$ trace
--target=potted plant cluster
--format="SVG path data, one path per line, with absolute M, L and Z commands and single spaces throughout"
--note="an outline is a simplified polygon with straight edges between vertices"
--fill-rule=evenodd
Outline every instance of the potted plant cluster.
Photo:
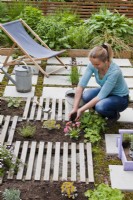
M 117 139 L 118 152 L 118 156 L 121 160 L 123 164 L 123 167 L 125 171 L 133 171 L 133 129 L 119 129 L 119 133 L 120 135 Z

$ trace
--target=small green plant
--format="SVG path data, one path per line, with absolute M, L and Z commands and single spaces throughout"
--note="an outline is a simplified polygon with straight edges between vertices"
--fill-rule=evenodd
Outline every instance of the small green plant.
M 90 141 L 93 143 L 98 142 L 101 138 L 100 134 L 101 134 L 102 131 L 105 131 L 106 124 L 107 124 L 105 119 L 103 118 L 98 114 L 94 111 L 88 111 L 90 112 L 85 112 L 82 116 L 80 120 L 81 124 L 81 128 L 83 129 L 85 134 L 84 136 L 86 140 L 85 141 L 85 142 L 89 140 Z
M 83 131 L 85 132 L 84 136 L 85 140 L 86 143 L 88 140 L 92 143 L 98 142 L 101 138 L 99 131 L 95 129 L 94 130 L 90 128 L 87 128 Z
M 19 107 L 22 100 L 20 99 L 22 98 L 17 97 L 19 98 L 10 97 L 7 99 L 8 105 L 6 106 L 10 107 L 14 107 L 15 108 Z
M 23 127 L 19 129 L 19 134 L 26 138 L 29 137 L 33 137 L 36 131 L 36 127 L 32 125 L 28 124 L 30 125 L 23 126 Z
M 13 147 L 12 145 L 8 145 L 4 146 L 6 145 L 2 146 L 0 143 L 0 177 L 2 177 L 3 176 L 5 172 L 10 170 L 13 171 L 17 171 L 18 169 L 19 164 L 21 164 L 21 161 L 18 159 L 16 159 L 13 153 Z
M 112 189 L 110 186 L 103 183 L 99 185 L 98 186 L 95 190 L 94 188 L 94 192 L 93 190 L 88 190 L 85 192 L 85 196 L 88 197 L 88 200 L 122 200 L 124 199 L 124 195 L 122 193 L 119 189 Z
M 71 137 L 69 138 L 78 139 L 79 138 L 81 130 L 80 127 L 80 122 L 74 122 L 68 121 L 70 122 L 67 122 L 65 127 L 64 130 L 65 135 L 69 135 Z
M 54 120 L 46 120 L 48 121 L 44 121 L 43 124 L 43 128 L 45 128 L 49 130 L 56 129 L 60 129 L 60 124 L 56 124 L 56 121 Z
M 61 191 L 62 195 L 67 197 L 70 198 L 74 199 L 78 196 L 76 187 L 73 185 L 73 182 L 64 182 L 61 186 Z
M 2 195 L 3 196 L 3 200 L 21 200 L 20 197 L 20 190 L 16 189 L 5 189 L 5 190 Z
M 80 73 L 77 66 L 75 65 L 71 67 L 70 80 L 73 85 L 77 85 L 79 81 Z

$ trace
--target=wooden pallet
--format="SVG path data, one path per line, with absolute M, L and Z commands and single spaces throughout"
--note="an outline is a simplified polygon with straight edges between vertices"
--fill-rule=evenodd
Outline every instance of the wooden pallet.
M 69 143 L 63 142 L 65 143 L 55 142 L 57 143 L 49 142 L 44 142 L 42 141 L 38 143 L 35 141 L 30 142 L 28 141 L 23 142 L 17 141 L 14 145 L 14 152 L 15 156 L 20 158 L 24 164 L 19 165 L 19 170 L 15 175 L 13 171 L 9 171 L 7 178 L 10 179 L 25 180 L 25 181 L 29 180 L 42 181 L 60 181 L 58 180 L 67 181 L 74 181 L 90 183 L 88 182 L 94 182 L 93 166 L 92 155 L 91 143 L 85 143 L 87 144 L 82 143 L 76 144 L 78 143 Z
M 5 116 L 5 117 L 2 115 L 0 115 L 0 125 L 1 129 L 0 134 L 0 143 L 3 145 L 5 143 L 9 144 L 10 146 L 12 143 L 15 131 L 16 126 L 18 121 L 18 116 L 14 116 L 12 119 L 11 116 Z
M 61 99 L 49 98 L 45 98 L 41 97 L 39 98 L 35 96 L 33 99 L 29 97 L 26 102 L 22 119 L 25 120 L 43 120 L 54 119 L 58 121 L 62 121 L 63 120 L 67 121 L 68 119 L 68 115 L 69 111 L 67 106 L 67 102 L 65 100 Z M 47 110 L 49 108 L 52 110 L 48 113 L 43 110 Z

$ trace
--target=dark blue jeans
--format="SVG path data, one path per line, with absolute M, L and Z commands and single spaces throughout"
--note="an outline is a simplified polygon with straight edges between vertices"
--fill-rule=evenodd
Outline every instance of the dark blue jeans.
M 110 96 L 107 97 L 101 100 L 95 105 L 94 109 L 100 114 L 104 117 L 107 117 L 109 119 L 117 118 L 117 113 L 120 112 L 124 111 L 128 106 L 128 94 L 127 96 L 123 96 L 123 97 L 110 95 Z M 100 90 L 100 88 L 91 88 L 93 89 L 88 89 L 84 91 L 82 97 L 84 102 L 87 103 L 95 97 L 96 97 Z

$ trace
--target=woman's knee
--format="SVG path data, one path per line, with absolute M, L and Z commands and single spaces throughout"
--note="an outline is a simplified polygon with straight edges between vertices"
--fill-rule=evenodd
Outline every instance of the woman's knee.
M 82 97 L 84 102 L 86 103 L 93 99 L 95 97 L 96 97 L 100 90 L 100 88 L 93 88 L 91 89 L 85 90 L 83 93 Z

